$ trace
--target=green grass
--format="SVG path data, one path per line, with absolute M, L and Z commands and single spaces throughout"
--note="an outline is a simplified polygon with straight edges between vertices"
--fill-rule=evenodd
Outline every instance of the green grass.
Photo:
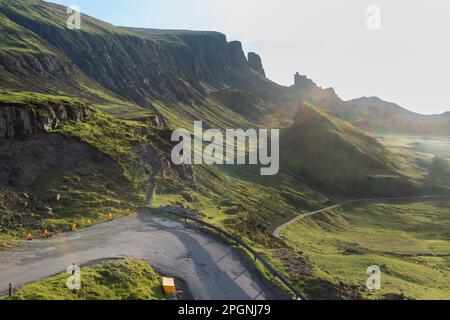
M 394 294 L 411 299 L 450 299 L 450 291 L 450 210 L 445 202 L 429 201 L 413 203 L 373 203 L 319 215 L 302 220 L 290 227 L 282 235 L 290 246 L 303 251 L 308 260 L 316 268 L 317 276 L 328 279 L 336 283 L 342 282 L 349 285 L 358 287 L 363 296 L 370 298 L 378 298 Z M 366 270 L 371 265 L 381 266 L 382 276 L 382 290 L 369 293 L 364 287 L 367 279 Z
M 66 283 L 68 275 L 64 273 L 30 284 L 18 289 L 14 294 L 13 299 L 16 300 L 164 300 L 164 294 L 162 290 L 160 277 L 147 262 L 137 259 L 130 258 L 118 260 L 109 260 L 90 266 L 83 267 L 81 270 L 81 289 L 72 291 L 67 288 Z
M 171 128 L 183 128 L 193 132 L 193 127 L 194 121 L 201 119 L 212 128 L 224 129 L 227 128 L 243 128 L 256 127 L 256 125 L 250 123 L 241 115 L 235 112 L 213 99 L 209 98 L 205 98 L 205 100 L 201 102 L 193 102 L 189 104 L 181 103 L 169 103 L 154 101 L 152 103 L 157 111 L 162 114 L 167 122 L 167 126 Z
M 49 94 L 45 94 L 32 92 L 20 92 L 4 90 L 0 90 L 0 103 L 7 104 L 15 104 L 19 105 L 34 104 L 46 104 L 49 102 L 61 102 L 70 105 L 82 103 L 81 100 L 74 98 L 65 96 L 61 96 Z
M 123 101 L 113 96 L 102 90 L 80 84 L 83 90 L 85 95 L 89 95 L 96 102 L 92 104 L 88 104 L 93 108 L 107 114 L 113 118 L 125 120 L 138 120 L 147 118 L 155 113 L 151 111 L 138 106 L 132 103 Z M 49 103 L 63 103 L 70 106 L 85 103 L 86 99 L 74 98 L 73 96 L 48 94 L 34 92 L 18 91 L 2 90 L 0 87 L 0 103 L 4 104 L 25 105 L 35 104 L 36 105 L 44 105 Z
M 13 245 L 13 240 L 18 238 L 10 234 L 0 233 L 0 249 L 7 249 L 12 247 Z
M 152 208 L 167 205 L 183 205 L 206 214 L 206 221 L 224 228 L 228 231 L 257 246 L 272 245 L 272 240 L 268 235 L 281 223 L 296 215 L 299 210 L 313 206 L 317 206 L 327 198 L 301 185 L 297 184 L 295 180 L 288 176 L 268 177 L 260 178 L 258 167 L 240 166 L 194 166 L 196 183 L 195 189 L 188 186 L 172 189 L 164 186 L 169 180 L 162 181 L 151 203 Z M 301 208 L 287 202 L 284 194 L 291 193 L 301 207 Z M 197 201 L 189 202 L 180 195 L 184 191 L 194 196 Z
M 111 213 L 115 217 L 123 216 L 135 210 L 144 200 L 142 192 L 131 187 L 129 182 L 117 171 L 105 169 L 101 168 L 98 164 L 90 163 L 85 163 L 74 169 L 69 172 L 56 174 L 54 181 L 50 175 L 46 181 L 32 187 L 47 190 L 57 190 L 62 197 L 58 205 L 55 218 L 48 218 L 43 221 L 44 226 L 49 229 L 64 230 L 70 230 L 72 224 L 77 224 L 79 228 L 88 226 L 88 218 L 92 224 L 108 220 Z M 39 190 L 31 190 L 33 195 L 39 195 Z M 63 182 L 59 179 L 63 175 Z

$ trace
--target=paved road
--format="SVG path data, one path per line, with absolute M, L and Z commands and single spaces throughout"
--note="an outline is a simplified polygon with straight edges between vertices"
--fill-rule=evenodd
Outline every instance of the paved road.
M 233 248 L 229 247 L 206 234 L 200 233 L 188 226 L 174 221 L 157 218 L 144 214 L 140 214 L 136 217 L 127 217 L 104 223 L 73 233 L 61 234 L 51 239 L 43 241 L 38 240 L 27 242 L 21 247 L 13 251 L 0 252 L 0 293 L 5 294 L 10 282 L 16 287 L 65 271 L 66 267 L 75 262 L 78 266 L 102 258 L 135 257 L 143 259 L 165 274 L 181 278 L 186 281 L 194 298 L 199 300 L 212 299 L 228 299 L 251 300 L 276 299 L 274 292 L 259 278 L 253 273 Z
M 318 210 L 311 212 L 299 215 L 276 228 L 274 232 L 273 231 L 273 236 L 280 238 L 281 232 L 287 228 L 287 227 L 304 218 L 308 216 L 316 215 L 325 211 L 340 207 L 340 205 L 334 205 L 329 207 Z
M 346 205 L 353 203 L 360 203 L 376 201 L 402 200 L 412 200 L 410 201 L 419 200 L 423 200 L 439 198 L 450 198 L 450 195 L 431 195 L 427 196 L 402 197 L 375 198 L 356 199 L 345 201 L 339 204 L 338 204 L 311 212 L 299 215 L 277 227 L 273 232 L 273 236 L 280 238 L 281 232 L 291 225 L 306 217 L 315 215 Z

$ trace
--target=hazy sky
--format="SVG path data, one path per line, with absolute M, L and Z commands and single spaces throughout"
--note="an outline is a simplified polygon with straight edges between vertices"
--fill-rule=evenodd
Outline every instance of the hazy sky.
M 261 54 L 268 78 L 285 85 L 293 84 L 293 74 L 297 71 L 311 78 L 321 87 L 334 87 L 337 93 L 346 100 L 364 96 L 378 96 L 386 100 L 395 102 L 413 111 L 426 114 L 441 113 L 450 109 L 450 41 L 450 1 L 446 0 L 292 0 L 78 0 L 52 0 L 65 5 L 78 5 L 83 12 L 116 25 L 156 28 L 166 28 L 221 31 L 226 34 L 229 40 L 242 40 L 245 51 L 255 51 Z M 381 9 L 381 30 L 371 30 L 367 28 L 367 8 L 371 5 L 378 5 Z

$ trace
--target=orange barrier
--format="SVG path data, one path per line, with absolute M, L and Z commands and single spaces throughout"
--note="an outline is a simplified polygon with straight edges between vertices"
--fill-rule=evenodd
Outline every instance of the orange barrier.
M 163 277 L 162 280 L 162 285 L 164 293 L 168 295 L 173 294 L 176 292 L 176 288 L 175 286 L 174 279 L 173 278 L 169 278 Z

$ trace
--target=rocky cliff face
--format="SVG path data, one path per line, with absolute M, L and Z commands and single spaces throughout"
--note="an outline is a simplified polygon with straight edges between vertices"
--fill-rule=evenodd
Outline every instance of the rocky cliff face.
M 204 32 L 140 29 L 115 27 L 86 16 L 82 16 L 83 26 L 81 30 L 68 30 L 64 24 L 67 16 L 65 7 L 36 0 L 34 4 L 0 6 L 0 12 L 10 20 L 9 24 L 16 24 L 40 40 L 42 46 L 47 46 L 47 57 L 44 62 L 35 59 L 36 54 L 27 55 L 23 54 L 19 55 L 23 61 L 17 62 L 17 58 L 0 60 L 0 68 L 5 68 L 10 74 L 23 73 L 20 78 L 24 78 L 37 70 L 43 70 L 34 78 L 47 80 L 39 83 L 43 88 L 53 90 L 56 85 L 52 80 L 56 78 L 66 87 L 82 77 L 93 80 L 102 87 L 127 99 L 149 108 L 152 100 L 187 103 L 205 94 L 203 83 L 216 87 L 224 83 L 231 83 L 235 74 L 250 73 L 250 67 L 239 41 L 228 42 L 223 34 L 216 32 Z M 15 89 L 21 83 L 4 84 L 8 88 Z M 0 84 L 6 80 L 0 79 Z
M 4 102 L 0 102 L 0 138 L 7 138 L 31 135 L 38 132 L 46 132 L 56 128 L 61 124 L 71 121 L 83 121 L 90 115 L 90 109 L 86 106 L 82 104 L 69 105 L 62 102 L 49 102 L 45 104 L 9 104 Z
M 165 30 L 145 29 L 127 28 L 126 30 L 139 34 L 150 40 L 155 41 L 162 50 L 174 60 L 178 76 L 186 81 L 190 87 L 195 88 L 199 93 L 203 94 L 203 87 L 199 82 L 207 83 L 213 87 L 222 89 L 224 83 L 228 85 L 233 85 L 238 77 L 251 77 L 250 66 L 243 50 L 241 42 L 237 41 L 228 42 L 225 35 L 217 32 L 203 32 L 176 30 Z M 263 86 L 260 78 L 259 87 Z
M 187 32 L 179 31 L 174 34 L 172 33 L 168 34 L 163 30 L 133 29 L 127 29 L 136 32 L 155 42 L 156 35 L 162 36 L 172 41 L 157 41 L 158 45 L 164 50 L 166 55 L 170 56 L 174 61 L 178 75 L 188 80 L 190 84 L 198 89 L 201 88 L 196 85 L 199 81 L 213 83 L 230 77 L 233 71 L 233 66 L 231 62 L 230 46 L 226 39 L 225 35 L 217 32 Z
M 241 42 L 237 41 L 231 41 L 229 45 L 230 49 L 231 60 L 233 67 L 234 67 L 239 70 L 245 70 L 249 68 L 248 62 L 243 51 L 242 45 Z
M 259 55 L 253 52 L 249 52 L 248 55 L 248 63 L 250 68 L 257 72 L 264 77 L 266 77 L 265 70 L 264 70 L 261 58 Z

